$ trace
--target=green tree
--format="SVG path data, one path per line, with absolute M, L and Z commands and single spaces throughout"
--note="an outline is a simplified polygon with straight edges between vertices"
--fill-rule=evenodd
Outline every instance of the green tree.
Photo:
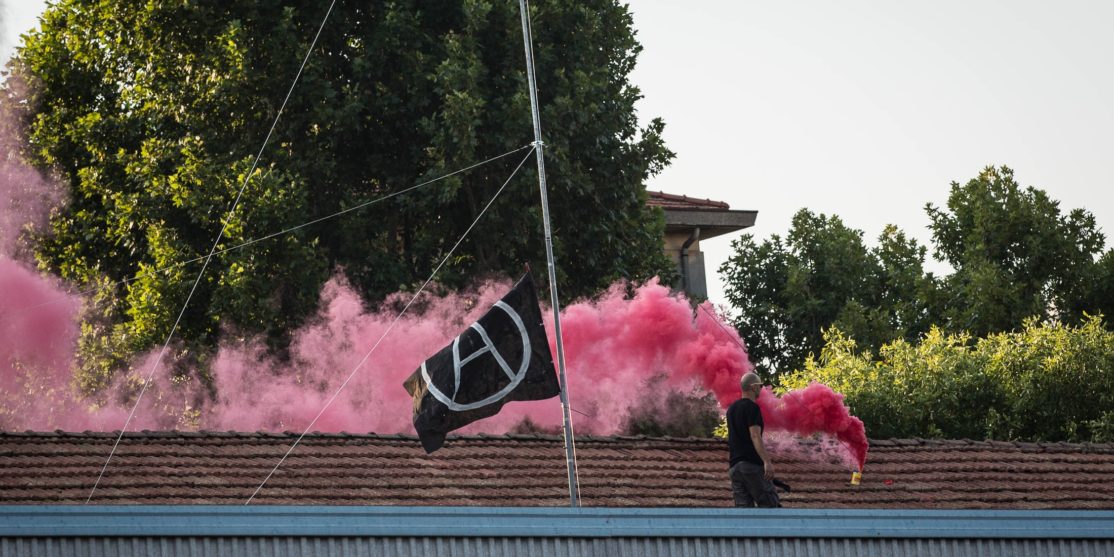
M 7 90 L 27 82 L 26 96 L 5 96 L 28 131 L 27 157 L 64 180 L 72 201 L 52 222 L 53 234 L 41 241 L 41 265 L 83 285 L 117 281 L 207 253 L 324 15 L 325 3 L 305 1 L 99 2 L 64 0 L 49 7 L 16 56 Z M 517 3 L 475 0 L 407 1 L 395 2 L 338 2 L 231 221 L 222 248 L 371 200 L 533 141 Z M 644 181 L 670 162 L 659 119 L 640 129 L 633 106 L 641 94 L 627 79 L 639 52 L 629 10 L 615 0 L 547 0 L 534 4 L 533 22 L 559 276 L 565 299 L 592 294 L 618 278 L 644 279 L 670 267 L 661 251 L 662 215 L 645 207 Z M 370 302 L 420 283 L 479 213 L 519 158 L 509 157 L 411 195 L 400 196 L 329 223 L 217 256 L 202 281 L 181 326 L 181 338 L 202 352 L 226 330 L 265 334 L 275 346 L 314 308 L 320 286 L 330 273 L 342 270 Z M 98 307 L 100 315 L 86 327 L 87 367 L 105 373 L 104 359 L 150 347 L 166 336 L 200 266 L 141 276 Z M 490 273 L 518 273 L 526 262 L 545 272 L 536 178 L 529 170 L 521 174 L 480 223 L 438 279 L 451 287 Z
M 933 274 L 925 272 L 924 267 L 927 249 L 893 225 L 887 225 L 878 239 L 878 245 L 871 250 L 879 262 L 881 270 L 879 307 L 885 312 L 886 318 L 897 335 L 885 340 L 896 338 L 915 339 L 928 332 L 941 313 L 940 284 Z M 881 346 L 881 343 L 875 342 L 871 346 Z
M 1100 313 L 1107 316 L 1114 316 L 1114 249 L 1110 249 L 1097 261 L 1093 269 L 1091 294 L 1089 308 L 1092 313 Z
M 847 227 L 835 216 L 816 215 L 804 208 L 795 215 L 786 239 L 775 235 L 760 244 L 747 234 L 733 244 L 734 255 L 720 268 L 726 282 L 725 295 L 739 314 L 735 324 L 748 343 L 753 359 L 767 371 L 784 372 L 800 367 L 807 355 L 819 353 L 823 328 L 834 326 L 874 354 L 891 339 L 916 340 L 936 324 L 952 332 L 968 331 L 976 338 L 994 332 L 1018 329 L 1030 317 L 1075 324 L 1087 314 L 1110 314 L 1114 309 L 1114 249 L 1097 259 L 1105 243 L 1092 215 L 1080 208 L 1061 215 L 1059 204 L 1040 189 L 1019 187 L 1010 168 L 988 168 L 964 185 L 954 184 L 945 210 L 928 204 L 936 256 L 951 264 L 956 271 L 941 279 L 923 270 L 927 249 L 892 225 L 885 228 L 874 248 L 865 248 L 861 232 Z
M 866 345 L 876 347 L 896 338 L 913 338 L 927 330 L 933 318 L 935 279 L 923 272 L 925 249 L 893 226 L 887 227 L 880 237 L 878 246 L 869 250 L 864 243 L 862 231 L 849 228 L 836 216 L 828 216 L 803 209 L 794 216 L 787 238 L 775 235 L 758 244 L 750 234 L 733 241 L 733 254 L 720 269 L 726 282 L 725 294 L 730 304 L 740 311 L 735 324 L 747 344 L 751 358 L 766 373 L 783 373 L 799 367 L 810 354 L 818 353 L 823 344 L 823 330 L 835 324 Z
M 812 381 L 823 382 L 846 396 L 846 401 L 873 437 L 930 437 L 1046 441 L 1114 441 L 1114 333 L 1104 327 L 1100 317 L 1087 317 L 1078 327 L 1029 319 L 1017 332 L 994 333 L 977 340 L 964 333 L 948 334 L 935 327 L 916 344 L 901 340 L 883 346 L 877 353 L 859 349 L 855 342 L 835 328 L 825 332 L 826 343 L 817 358 L 810 358 L 803 367 L 784 379 L 783 388 L 800 388 Z
M 918 342 L 897 340 L 875 351 L 860 348 L 854 340 L 834 327 L 825 331 L 825 344 L 816 357 L 809 358 L 802 367 L 783 380 L 783 388 L 801 388 L 813 381 L 818 381 L 845 395 L 847 403 L 855 415 L 862 419 L 870 436 L 880 438 L 911 437 L 986 438 L 985 418 L 989 409 L 1002 410 L 1004 404 L 1000 390 L 984 372 L 986 362 L 981 354 L 973 354 L 969 347 L 971 339 L 965 335 L 948 335 L 939 329 L 933 328 Z
M 1004 166 L 999 168 L 989 167 L 964 185 L 953 182 L 946 209 L 929 204 L 925 207 L 931 221 L 936 256 L 950 264 L 956 271 L 945 280 L 945 324 L 951 330 L 966 330 L 977 336 L 1016 329 L 1030 316 L 1069 322 L 1078 320 L 1088 308 L 1092 294 L 1095 259 L 1103 249 L 1104 238 L 1097 228 L 1092 214 L 1079 208 L 1062 215 L 1058 203 L 1043 191 L 1032 187 L 1022 188 L 1016 181 L 1012 170 Z

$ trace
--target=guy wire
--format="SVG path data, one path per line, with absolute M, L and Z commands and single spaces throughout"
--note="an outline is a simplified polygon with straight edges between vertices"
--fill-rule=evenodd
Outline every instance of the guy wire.
M 249 505 L 256 496 L 316 423 L 328 408 L 332 404 L 395 326 L 432 281 L 473 229 L 533 153 L 532 148 L 515 168 L 511 174 L 480 212 L 418 290 L 414 294 L 374 344 L 356 365 L 351 372 L 298 437 L 243 505 Z
M 129 414 L 117 437 L 109 454 L 95 482 L 85 503 L 90 502 L 136 411 L 160 363 L 201 280 L 219 244 L 225 233 L 242 196 L 255 170 L 300 77 L 314 49 L 322 31 L 337 0 L 333 0 L 329 6 L 284 99 L 254 160 L 250 170 L 246 173 L 243 183 L 227 213 L 221 228 L 209 251 L 188 295 L 156 359 L 144 380 L 143 385 Z
M 237 245 L 215 251 L 214 256 L 241 249 L 266 240 L 285 235 L 305 227 L 320 223 L 415 190 L 506 157 L 525 149 L 532 147 L 532 143 L 517 148 L 415 185 L 353 206 L 322 217 L 299 224 L 292 227 L 249 240 Z M 0 313 L 0 318 L 21 313 L 63 301 L 74 295 L 80 296 L 132 282 L 138 279 L 162 273 L 193 263 L 204 260 L 204 255 L 155 269 L 104 285 L 100 285 L 85 289 L 77 290 L 72 293 L 32 305 Z

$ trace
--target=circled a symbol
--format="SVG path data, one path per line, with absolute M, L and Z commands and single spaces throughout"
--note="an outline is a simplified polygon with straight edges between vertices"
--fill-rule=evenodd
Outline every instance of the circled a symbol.
M 473 323 L 470 328 L 477 332 L 484 343 L 484 347 L 468 355 L 462 360 L 459 353 L 459 335 L 453 342 L 452 352 L 453 356 L 454 390 L 452 396 L 446 396 L 432 381 L 425 362 L 421 366 L 422 377 L 432 395 L 451 410 L 459 412 L 483 407 L 500 400 L 512 391 L 525 377 L 530 363 L 531 349 L 529 336 L 521 317 L 509 306 L 502 301 L 497 301 L 494 306 L 505 312 L 516 325 L 522 340 L 523 350 L 522 360 L 517 372 L 513 371 L 502 355 L 494 346 L 485 329 L 478 323 Z M 463 404 L 456 402 L 455 398 L 461 382 L 461 368 L 470 361 L 489 352 L 510 380 L 508 384 L 497 392 L 479 401 Z

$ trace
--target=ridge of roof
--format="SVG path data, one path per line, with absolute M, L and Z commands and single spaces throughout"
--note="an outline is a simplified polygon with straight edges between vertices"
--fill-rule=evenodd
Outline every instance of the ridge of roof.
M 693 198 L 685 195 L 670 194 L 660 191 L 647 191 L 649 198 L 646 203 L 651 206 L 659 206 L 664 208 L 675 209 L 687 208 L 694 209 L 730 209 L 729 203 L 708 199 Z
M 1103 453 L 1114 453 L 1114 443 L 986 440 L 958 439 L 892 438 L 892 439 L 868 439 L 871 448 L 923 447 L 928 448 L 969 448 L 973 450 L 997 449 L 1045 450 L 1054 449 L 1060 452 Z M 303 434 L 293 431 L 272 432 L 268 431 L 200 430 L 144 430 L 124 432 L 123 437 L 129 439 L 213 438 L 268 439 L 297 438 Z M 577 442 L 608 443 L 653 442 L 721 445 L 726 441 L 716 438 L 631 435 L 615 435 L 605 436 L 586 434 L 577 436 Z M 516 441 L 532 441 L 551 442 L 564 441 L 561 435 L 538 433 L 521 433 L 493 434 L 480 433 L 476 434 L 450 434 L 447 439 L 472 442 L 479 441 L 499 442 Z M 121 431 L 66 431 L 61 429 L 50 431 L 0 431 L 0 437 L 42 438 L 46 439 L 67 438 L 117 438 Z M 400 433 L 385 434 L 372 432 L 365 433 L 313 431 L 305 434 L 302 440 L 356 439 L 394 441 L 417 441 L 417 435 Z M 809 440 L 803 439 L 798 442 L 803 445 L 814 444 Z

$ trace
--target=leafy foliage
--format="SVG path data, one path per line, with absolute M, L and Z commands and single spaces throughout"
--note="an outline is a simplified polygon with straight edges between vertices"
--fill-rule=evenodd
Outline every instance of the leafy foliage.
M 943 318 L 949 330 L 966 330 L 977 336 L 992 332 L 1016 329 L 1029 316 L 1072 322 L 1080 318 L 1087 307 L 1092 269 L 1105 240 L 1096 227 L 1094 216 L 1080 208 L 1062 216 L 1058 203 L 1041 190 L 1031 187 L 1022 189 L 1016 182 L 1011 169 L 989 167 L 964 185 L 953 183 L 946 210 L 927 204 L 937 256 L 954 266 L 955 271 L 945 282 L 947 302 Z
M 782 379 L 783 388 L 800 388 L 812 381 L 823 382 L 846 396 L 846 401 L 874 438 L 906 437 L 985 438 L 1009 440 L 1114 442 L 1114 333 L 1104 328 L 1101 317 L 1087 316 L 1081 325 L 1044 324 L 1030 318 L 1018 332 L 994 333 L 976 341 L 966 334 L 948 334 L 935 327 L 917 345 L 901 339 L 883 346 L 876 358 L 868 351 L 859 351 L 855 342 L 835 327 L 825 332 L 826 343 L 818 358 L 809 358 L 803 368 Z
M 848 227 L 836 216 L 817 215 L 805 209 L 798 212 L 785 239 L 775 235 L 758 244 L 749 234 L 733 242 L 733 256 L 719 269 L 726 281 L 726 297 L 739 314 L 735 323 L 760 367 L 772 375 L 799 368 L 810 354 L 820 353 L 823 329 L 833 327 L 875 354 L 892 339 L 917 340 L 935 324 L 948 332 L 984 336 L 990 333 L 1017 330 L 1031 317 L 1062 324 L 1078 324 L 1085 313 L 1111 313 L 1114 303 L 1114 249 L 1101 256 L 1104 239 L 1091 214 L 1078 208 L 1063 216 L 1057 203 L 1039 188 L 1020 188 L 1008 167 L 988 168 L 964 185 L 953 183 L 946 209 L 927 205 L 936 255 L 953 266 L 955 272 L 941 279 L 923 271 L 927 249 L 892 225 L 886 226 L 875 247 L 868 248 L 862 241 L 863 232 Z
M 891 225 L 885 229 L 876 248 L 868 249 L 862 241 L 863 232 L 846 227 L 839 217 L 813 213 L 803 208 L 794 216 L 789 233 L 784 240 L 776 235 L 758 244 L 751 235 L 744 235 L 732 243 L 734 253 L 720 269 L 726 280 L 726 296 L 731 305 L 741 310 L 735 324 L 748 343 L 751 358 L 767 375 L 794 369 L 823 346 L 822 329 L 835 323 L 872 347 L 897 338 L 913 338 L 927 330 L 932 316 L 927 305 L 936 287 L 933 277 L 922 272 L 926 249 Z
M 136 275 L 83 331 L 83 364 L 93 385 L 104 379 L 105 361 L 158 344 L 168 333 L 201 265 L 174 266 L 208 252 L 222 225 L 227 231 L 218 248 L 225 248 L 372 200 L 533 141 L 517 4 L 464 0 L 339 3 L 326 25 L 257 170 L 250 167 L 323 15 L 325 3 L 289 0 L 205 2 L 90 2 L 63 0 L 45 10 L 40 29 L 29 34 L 14 63 L 9 84 L 29 83 L 26 97 L 4 96 L 29 132 L 28 158 L 62 177 L 73 201 L 52 221 L 53 234 L 41 240 L 41 265 L 83 285 L 111 283 Z M 545 137 L 558 269 L 565 299 L 590 295 L 619 278 L 644 279 L 671 267 L 661 251 L 662 215 L 645 207 L 644 181 L 670 162 L 659 119 L 640 129 L 633 106 L 641 93 L 627 80 L 639 51 L 629 10 L 614 0 L 548 0 L 535 3 L 534 25 L 542 121 L 550 124 Z M 342 270 L 370 302 L 420 283 L 473 221 L 519 159 L 513 157 L 446 179 L 416 195 L 399 196 L 336 220 L 215 256 L 182 320 L 180 335 L 188 349 L 206 350 L 226 331 L 265 335 L 277 348 L 314 307 L 320 287 L 331 273 Z M 437 278 L 451 287 L 491 273 L 520 273 L 524 263 L 546 270 L 535 176 L 527 170 L 514 181 Z M 222 221 L 243 183 L 248 185 L 234 214 Z
M 1091 306 L 1096 312 L 1100 312 L 1106 315 L 1114 315 L 1114 248 L 1104 254 L 1095 265 L 1092 277 Z

